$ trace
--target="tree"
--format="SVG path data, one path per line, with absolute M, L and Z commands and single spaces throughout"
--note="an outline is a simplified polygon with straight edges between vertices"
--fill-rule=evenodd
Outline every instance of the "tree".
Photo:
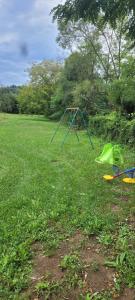
M 18 113 L 18 109 L 17 96 L 19 88 L 15 86 L 12 86 L 8 87 L 0 87 L 0 110 L 1 112 L 12 113 Z
M 92 80 L 98 77 L 99 77 L 97 69 L 98 69 L 98 59 L 90 45 L 82 45 L 81 49 L 80 47 L 80 52 L 77 52 L 77 51 L 71 54 L 67 60 L 66 58 L 65 64 L 64 73 L 66 77 L 69 81 L 75 81 L 73 82 L 81 81 L 86 79 L 90 79 Z M 99 46 L 96 42 L 95 44 L 95 49 L 96 47 L 97 51 L 99 50 L 98 47 Z
M 106 89 L 105 85 L 102 80 L 95 80 L 91 81 L 89 80 L 85 80 L 80 83 L 77 84 L 73 92 L 74 98 L 74 103 L 75 105 L 80 107 L 83 110 L 87 111 L 88 114 L 93 115 L 97 113 L 101 113 L 104 109 L 104 111 L 107 109 L 108 105 Z
M 30 114 L 34 114 L 49 115 L 50 109 L 50 101 L 53 90 L 51 86 L 51 88 L 47 86 L 42 87 L 42 90 L 40 86 L 38 86 L 29 85 L 21 88 L 19 93 L 18 96 L 18 101 L 21 114 L 22 113 Z
M 125 29 L 127 18 L 122 18 L 116 21 L 116 25 L 115 29 L 111 28 L 109 24 L 104 24 L 102 16 L 100 16 L 94 26 L 87 21 L 80 20 L 76 22 L 70 20 L 66 22 L 62 20 L 58 20 L 58 34 L 57 41 L 59 45 L 72 51 L 75 49 L 81 50 L 83 44 L 83 49 L 86 47 L 92 55 L 94 52 L 93 59 L 94 62 L 94 55 L 97 57 L 99 64 L 98 68 L 101 69 L 100 71 L 106 80 L 107 81 L 113 79 L 120 78 L 121 74 L 121 64 L 124 57 L 124 60 L 128 52 L 132 52 L 128 50 L 131 48 L 131 43 L 129 39 L 127 41 L 125 34 Z
M 105 63 L 104 58 L 103 59 L 101 48 L 102 48 L 101 43 L 99 39 L 99 30 L 95 27 L 94 27 L 89 23 L 82 20 L 77 21 L 79 22 L 70 21 L 66 22 L 62 20 L 58 20 L 58 34 L 57 41 L 61 47 L 62 46 L 64 49 L 68 49 L 72 52 L 76 50 L 86 54 L 86 52 L 89 53 L 91 63 L 93 60 L 93 65 L 95 65 L 95 61 L 97 62 L 98 60 L 98 68 L 101 68 L 104 73 L 108 74 L 108 70 Z
M 75 86 L 76 82 L 68 79 L 70 78 L 71 80 L 70 74 L 66 72 L 65 68 L 64 66 L 63 72 L 62 72 L 58 82 L 57 81 L 57 86 L 55 91 L 51 99 L 51 106 L 53 109 L 53 114 L 60 111 L 61 115 L 67 106 L 72 106 L 73 104 L 73 90 Z M 69 77 L 67 79 L 67 74 Z
M 121 67 L 122 71 L 121 77 L 119 80 L 115 80 L 110 84 L 109 89 L 109 98 L 120 111 L 123 114 L 127 117 L 130 116 L 135 113 L 135 66 L 135 58 L 130 56 L 123 63 Z
M 54 20 L 65 20 L 63 21 L 67 22 L 70 20 L 75 22 L 81 19 L 85 21 L 89 21 L 93 23 L 95 25 L 98 19 L 98 18 L 102 13 L 102 16 L 104 23 L 109 22 L 114 29 L 116 25 L 116 20 L 120 19 L 119 18 L 128 16 L 126 27 L 130 36 L 134 41 L 135 39 L 135 4 L 134 0 L 79 0 L 66 0 L 65 4 L 61 4 L 56 7 L 52 10 Z
M 61 65 L 51 61 L 44 61 L 38 64 L 34 64 L 28 71 L 29 71 L 30 83 L 26 86 L 22 87 L 18 96 L 18 101 L 20 106 L 20 110 L 22 113 L 39 114 L 43 114 L 47 116 L 51 113 L 51 98 L 55 92 L 57 80 L 58 80 L 60 72 L 61 72 Z
M 59 75 L 61 71 L 61 65 L 56 62 L 52 61 L 44 61 L 42 62 L 37 64 L 33 64 L 31 68 L 29 69 L 28 70 L 29 75 L 30 79 L 30 83 L 34 85 L 35 86 L 42 86 L 50 84 L 54 84 L 57 82 Z
M 78 106 L 86 110 L 91 114 L 95 114 L 98 110 L 98 106 L 103 106 L 106 102 L 106 95 L 103 82 L 100 78 L 100 74 L 98 72 L 98 64 L 99 64 L 97 55 L 95 53 L 91 44 L 84 45 L 82 44 L 78 52 L 77 51 L 71 54 L 65 61 L 64 67 L 59 81 L 58 80 L 56 92 L 52 99 L 52 103 L 54 107 L 54 114 L 56 110 L 62 111 L 68 106 Z M 95 35 L 92 40 L 97 52 L 100 52 L 100 44 L 96 40 Z

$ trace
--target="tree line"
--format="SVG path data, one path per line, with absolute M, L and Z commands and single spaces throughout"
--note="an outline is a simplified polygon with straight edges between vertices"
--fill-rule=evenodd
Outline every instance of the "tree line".
M 135 53 L 134 49 L 135 33 L 134 27 L 135 17 L 135 8 L 132 0 L 120 0 L 116 1 L 112 0 L 75 0 L 67 1 L 63 5 L 61 4 L 54 8 L 52 12 L 54 21 L 57 21 L 58 29 L 57 43 L 64 49 L 68 49 L 70 54 L 63 63 L 51 61 L 42 61 L 41 63 L 35 64 L 28 70 L 29 76 L 29 84 L 15 89 L 13 87 L 7 88 L 0 87 L 0 110 L 10 112 L 18 112 L 30 114 L 41 114 L 54 119 L 59 119 L 64 110 L 68 106 L 78 106 L 90 115 L 105 114 L 111 111 L 116 111 L 120 115 L 130 119 L 134 118 L 135 108 Z
M 19 91 L 19 87 L 12 85 L 14 86 L 6 87 L 0 87 L 0 112 L 11 113 L 18 113 L 19 111 L 19 104 L 17 99 L 17 95 Z

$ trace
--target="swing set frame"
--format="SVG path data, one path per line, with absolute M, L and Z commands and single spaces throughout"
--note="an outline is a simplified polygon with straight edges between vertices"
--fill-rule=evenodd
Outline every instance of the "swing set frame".
M 77 128 L 76 123 L 77 117 L 80 117 L 83 125 L 86 130 L 88 136 L 89 142 L 93 150 L 94 148 L 94 146 L 91 137 L 90 132 L 87 125 L 86 121 L 84 117 L 84 113 L 81 111 L 79 107 L 69 107 L 65 109 L 64 113 L 61 118 L 57 127 L 51 139 L 50 143 L 52 143 L 54 140 L 58 131 L 60 128 L 65 117 L 67 116 L 69 120 L 68 125 L 68 127 L 64 137 L 63 138 L 62 143 L 61 141 L 61 146 L 63 146 L 64 145 L 69 134 L 72 130 L 74 130 L 78 143 L 80 140 L 77 132 Z

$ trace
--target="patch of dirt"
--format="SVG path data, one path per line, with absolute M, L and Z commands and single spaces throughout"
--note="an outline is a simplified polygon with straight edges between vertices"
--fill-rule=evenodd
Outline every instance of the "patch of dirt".
M 111 206 L 112 213 L 113 212 L 120 212 L 121 210 L 121 209 L 118 205 L 114 204 Z
M 135 289 L 131 289 L 127 288 L 125 290 L 124 288 L 123 294 L 119 297 L 115 299 L 117 300 L 135 300 Z
M 32 252 L 38 254 L 39 252 L 39 254 L 43 251 L 43 247 L 41 243 L 40 242 L 36 242 L 32 244 Z
M 128 219 L 128 223 L 130 224 L 134 224 L 135 222 L 135 216 L 130 216 Z
M 74 235 L 62 243 L 57 251 L 53 257 L 48 257 L 44 255 L 42 247 L 39 243 L 34 245 L 33 250 L 34 254 L 33 265 L 33 270 L 31 278 L 33 288 L 38 282 L 43 280 L 47 275 L 50 281 L 60 281 L 64 278 L 65 272 L 62 272 L 59 266 L 61 259 L 67 254 L 69 254 L 77 248 L 82 246 L 82 251 L 81 249 L 80 257 L 83 263 L 85 269 L 84 276 L 83 281 L 84 279 L 84 285 L 87 291 L 89 289 L 94 292 L 99 291 L 99 292 L 112 286 L 113 286 L 113 281 L 114 271 L 105 267 L 104 265 L 105 259 L 100 253 L 100 246 L 97 242 L 95 236 L 89 239 L 85 238 L 79 231 Z M 92 265 L 95 262 L 98 266 L 98 271 L 94 271 Z M 72 299 L 77 299 L 76 297 L 72 295 Z
M 35 291 L 36 284 L 45 280 L 49 281 L 51 283 L 52 281 L 62 283 L 62 289 L 59 295 L 54 294 L 49 298 L 50 300 L 63 299 L 78 300 L 80 293 L 86 294 L 87 291 L 93 292 L 101 292 L 105 290 L 110 290 L 114 285 L 115 271 L 114 269 L 105 267 L 105 257 L 102 253 L 102 249 L 95 236 L 89 238 L 84 235 L 78 230 L 74 235 L 63 241 L 52 257 L 45 256 L 45 252 L 41 243 L 36 242 L 32 245 L 33 259 L 33 270 L 30 279 L 30 287 L 25 293 L 24 299 L 35 300 L 40 300 L 45 299 L 45 295 L 39 297 Z M 65 279 L 66 271 L 63 272 L 59 266 L 61 261 L 64 256 L 72 253 L 78 249 L 80 259 L 83 265 L 82 279 L 83 283 L 83 288 L 72 288 L 69 290 L 65 283 Z M 131 289 L 125 289 L 122 296 L 116 299 L 119 300 L 135 300 L 134 295 L 134 291 Z
M 45 256 L 42 246 L 39 243 L 34 245 L 33 254 L 34 254 L 33 263 L 33 271 L 31 275 L 32 286 L 33 284 L 34 286 L 39 282 L 43 280 L 43 279 L 47 277 L 51 280 L 59 280 L 63 277 L 63 273 L 59 267 L 60 260 L 62 257 L 62 253 L 66 251 L 65 247 L 63 247 L 64 249 L 59 249 L 55 255 L 51 257 Z M 64 250 L 62 251 L 59 250 Z
M 130 200 L 130 188 L 126 187 L 121 186 L 123 187 L 121 189 L 117 187 L 112 188 L 112 192 L 116 194 L 117 196 L 117 200 L 124 201 L 126 202 Z
M 98 245 L 96 246 L 94 250 L 92 246 L 91 248 L 90 246 L 82 252 L 82 259 L 85 265 L 86 269 L 84 277 L 85 284 L 86 290 L 90 290 L 92 292 L 101 292 L 102 290 L 106 290 L 113 286 L 114 282 L 114 276 L 115 274 L 113 269 L 107 268 L 104 266 L 105 262 L 105 259 L 103 255 L 101 254 L 100 253 L 100 249 Z
M 130 200 L 128 195 L 121 195 L 119 198 L 119 200 L 124 201 L 126 202 Z
M 118 193 L 126 193 L 124 194 L 130 193 L 130 189 L 131 190 L 129 185 L 122 185 L 120 186 L 116 186 L 112 187 L 112 191 Z
M 59 160 L 51 160 L 51 163 L 55 164 L 59 163 Z
M 86 284 L 87 290 L 89 290 L 93 293 L 96 292 L 100 292 L 104 290 L 110 290 L 111 286 L 112 288 L 114 284 L 113 279 L 113 272 L 111 270 L 107 270 L 105 267 L 101 266 L 100 267 L 99 271 L 94 272 L 94 271 L 89 270 L 87 273 Z
M 64 290 L 59 296 L 57 295 L 52 295 L 49 300 L 78 300 L 79 298 L 80 293 L 81 295 L 81 289 L 77 288 L 72 288 L 69 290 Z M 39 298 L 38 300 L 40 300 Z M 43 300 L 45 300 L 44 298 Z
M 41 300 L 42 298 L 43 297 L 38 297 L 36 292 L 35 289 L 36 284 L 45 280 L 61 282 L 65 274 L 64 273 L 59 266 L 60 262 L 65 255 L 70 253 L 79 245 L 80 241 L 84 239 L 84 237 L 78 230 L 75 235 L 67 239 L 63 242 L 61 244 L 57 250 L 56 251 L 54 256 L 50 257 L 46 256 L 42 245 L 40 242 L 37 242 L 33 243 L 31 248 L 33 255 L 33 269 L 30 278 L 30 287 L 26 290 L 24 292 L 21 296 L 25 298 L 23 299 L 36 300 Z M 56 299 L 54 298 L 52 297 L 52 299 Z
M 74 235 L 69 238 L 69 241 L 71 244 L 74 243 L 76 244 L 74 245 L 78 245 L 79 242 L 84 239 L 84 235 L 78 230 L 75 235 Z
M 131 229 L 135 230 L 135 216 L 131 215 L 130 215 L 127 220 L 127 222 L 130 228 L 133 228 Z
M 69 254 L 77 248 L 80 244 L 80 242 L 84 240 L 84 237 L 81 232 L 77 231 L 75 235 L 67 239 L 63 242 L 61 244 L 57 250 L 56 251 L 54 256 L 49 257 L 45 255 L 45 252 L 41 243 L 37 242 L 36 242 L 32 245 L 33 259 L 33 270 L 30 279 L 30 287 L 28 291 L 25 293 L 28 295 L 28 299 L 34 300 L 37 299 L 42 299 L 37 297 L 36 293 L 34 292 L 36 284 L 46 279 L 50 281 L 50 282 L 55 281 L 59 282 L 63 279 L 65 274 L 61 269 L 59 266 L 62 259 L 66 254 Z

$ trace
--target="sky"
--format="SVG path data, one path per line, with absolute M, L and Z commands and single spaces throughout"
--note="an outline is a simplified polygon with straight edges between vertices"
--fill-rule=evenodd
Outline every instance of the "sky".
M 52 23 L 52 16 L 50 16 L 50 12 L 52 8 L 56 6 L 64 0 L 0 0 L 0 85 L 10 85 L 14 84 L 17 85 L 25 84 L 28 80 L 28 74 L 27 70 L 33 63 L 37 63 L 43 60 L 54 60 L 61 61 L 66 55 L 63 49 L 59 48 L 56 42 L 57 30 L 57 24 Z

